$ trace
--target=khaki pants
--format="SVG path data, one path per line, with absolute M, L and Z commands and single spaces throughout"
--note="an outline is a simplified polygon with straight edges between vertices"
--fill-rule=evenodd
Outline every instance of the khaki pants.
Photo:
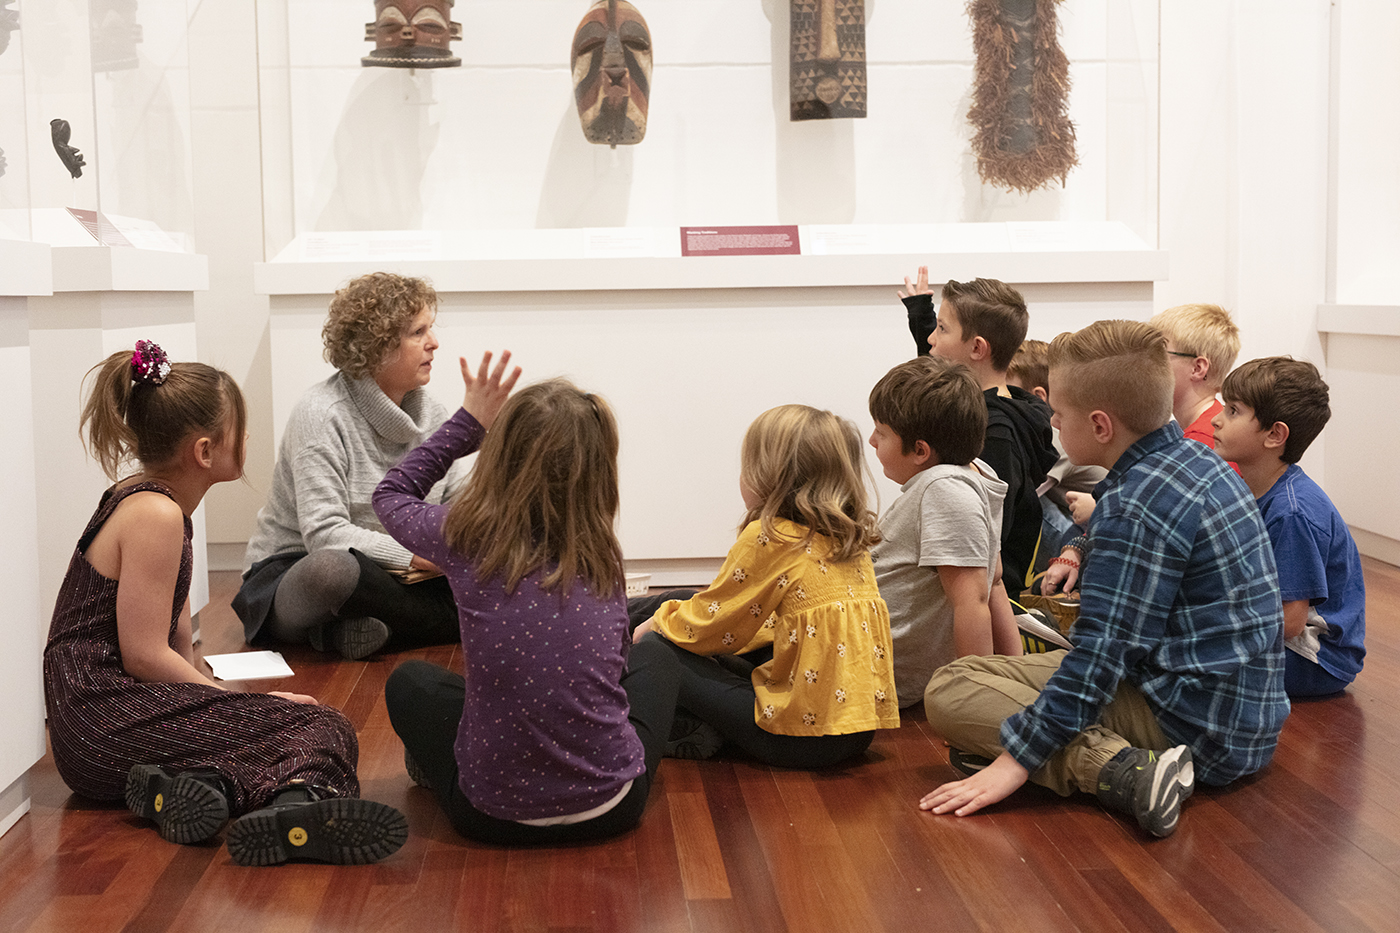
M 1017 657 L 995 656 L 961 658 L 936 671 L 925 690 L 925 708 L 930 725 L 956 749 L 995 759 L 1003 751 L 998 733 L 1004 720 L 1034 702 L 1067 653 L 1060 651 Z M 1129 746 L 1161 751 L 1172 747 L 1143 696 L 1132 684 L 1122 681 L 1114 698 L 1102 708 L 1097 724 L 1083 731 L 1030 775 L 1030 780 L 1067 797 L 1074 789 L 1095 794 L 1100 769 L 1120 750 Z

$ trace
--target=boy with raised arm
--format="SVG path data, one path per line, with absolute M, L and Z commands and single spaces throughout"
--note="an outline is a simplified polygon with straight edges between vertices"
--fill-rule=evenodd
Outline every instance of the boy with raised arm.
M 1055 339 L 1050 350 L 1050 394 L 1062 443 L 1072 460 L 1110 469 L 1084 547 L 1081 605 L 1071 650 L 1016 658 L 962 658 L 935 673 L 924 697 L 929 722 L 953 747 L 966 779 L 944 785 L 922 798 L 920 808 L 964 816 L 1003 799 L 1028 780 L 1067 796 L 1075 790 L 1095 794 L 1108 808 L 1130 814 L 1152 836 L 1170 835 L 1197 777 L 1210 785 L 1224 784 L 1261 769 L 1271 758 L 1289 706 L 1283 683 L 1282 611 L 1273 554 L 1258 510 L 1241 479 L 1203 445 L 1185 440 L 1178 425 L 1170 423 L 1172 379 L 1165 338 L 1148 324 L 1105 320 Z M 993 759 L 978 771 L 968 755 Z
M 1033 562 L 1041 531 L 1042 511 L 1037 490 L 1058 458 L 1049 423 L 1049 406 L 1030 392 L 1007 384 L 1007 369 L 1026 335 L 1029 320 L 1024 299 L 1014 288 L 994 279 L 978 278 L 968 282 L 949 281 L 942 286 L 936 321 L 927 337 L 929 354 L 965 364 L 980 384 L 989 415 L 984 443 L 979 456 L 1008 487 L 1004 504 L 1001 537 L 1003 579 L 1009 591 L 1019 592 Z M 905 282 L 914 294 L 899 293 L 909 302 L 931 301 L 926 268 L 920 268 L 918 283 Z M 911 331 L 916 331 L 915 318 L 919 316 L 911 307 Z
M 1329 390 L 1313 363 L 1286 357 L 1273 357 L 1246 362 L 1226 378 L 1222 390 L 1225 407 L 1212 418 L 1216 454 L 1234 462 L 1256 499 L 1271 541 L 1279 571 L 1286 643 L 1285 687 L 1290 697 L 1326 696 L 1344 690 L 1361 670 L 1365 654 L 1365 588 L 1358 550 L 1345 523 L 1326 493 L 1297 464 L 1330 417 Z
M 981 389 L 966 366 L 926 355 L 895 367 L 876 384 L 868 400 L 875 427 L 870 439 L 886 476 L 901 485 L 901 493 L 879 520 L 881 539 L 871 550 L 878 588 L 889 609 L 895 683 L 900 708 L 918 703 L 933 671 L 960 656 L 1020 652 L 1019 631 L 997 571 L 1003 498 L 1007 487 L 976 455 L 984 443 L 987 415 Z

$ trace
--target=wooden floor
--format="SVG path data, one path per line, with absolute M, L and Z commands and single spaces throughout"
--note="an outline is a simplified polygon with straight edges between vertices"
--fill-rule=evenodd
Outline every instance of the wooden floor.
M 222 845 L 173 846 L 120 807 L 93 804 L 69 794 L 47 756 L 32 772 L 33 809 L 0 840 L 0 931 L 429 931 L 465 930 L 652 931 L 1167 930 L 1396 931 L 1400 924 L 1400 569 L 1367 560 L 1369 655 L 1359 682 L 1339 698 L 1296 704 L 1270 768 L 1226 790 L 1202 789 L 1190 800 L 1175 836 L 1154 842 L 1083 794 L 1067 801 L 1032 786 L 984 814 L 964 819 L 918 812 L 919 795 L 953 776 L 944 745 L 919 715 L 909 715 L 900 729 L 881 732 L 865 758 L 847 769 L 820 773 L 781 772 L 734 756 L 699 762 L 665 760 L 640 829 L 605 844 L 508 851 L 465 842 L 442 820 L 429 793 L 411 785 L 402 767 L 402 748 L 388 725 L 382 694 L 385 677 L 401 656 L 356 663 L 331 660 L 307 650 L 286 652 L 297 677 L 277 686 L 313 694 L 345 711 L 360 732 L 363 795 L 403 808 L 413 833 L 403 850 L 379 865 L 341 868 L 308 864 L 256 869 L 234 867 Z M 227 603 L 237 578 L 216 573 L 213 604 L 203 614 L 204 650 L 214 654 L 243 646 Z M 456 663 L 454 648 L 411 653 L 442 664 Z

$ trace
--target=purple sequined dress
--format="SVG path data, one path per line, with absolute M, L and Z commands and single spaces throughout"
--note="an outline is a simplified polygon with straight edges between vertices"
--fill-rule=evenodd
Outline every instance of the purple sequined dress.
M 49 732 L 55 763 L 66 784 L 76 793 L 99 800 L 122 800 L 127 772 L 136 763 L 158 764 L 172 773 L 187 770 L 218 771 L 234 791 L 229 806 L 234 816 L 267 805 L 276 789 L 294 779 L 334 789 L 343 796 L 359 796 L 355 768 L 359 750 L 353 726 L 339 711 L 323 706 L 304 705 L 264 694 L 233 693 L 196 683 L 141 683 L 124 671 L 119 647 L 116 612 L 118 583 L 97 573 L 84 557 L 88 547 L 124 497 L 143 490 L 172 495 L 164 485 L 148 481 L 107 492 L 78 543 L 57 600 L 44 660 L 45 690 Z M 170 634 L 172 645 L 192 575 L 191 522 L 186 516 L 182 559 L 172 607 Z

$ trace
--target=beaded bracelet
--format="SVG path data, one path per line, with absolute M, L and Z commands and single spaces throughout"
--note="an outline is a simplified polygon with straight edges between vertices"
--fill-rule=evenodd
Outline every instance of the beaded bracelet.
M 1080 566 L 1080 562 L 1062 556 L 1058 556 L 1050 560 L 1049 565 L 1053 566 L 1057 564 L 1063 564 L 1076 569 Z

